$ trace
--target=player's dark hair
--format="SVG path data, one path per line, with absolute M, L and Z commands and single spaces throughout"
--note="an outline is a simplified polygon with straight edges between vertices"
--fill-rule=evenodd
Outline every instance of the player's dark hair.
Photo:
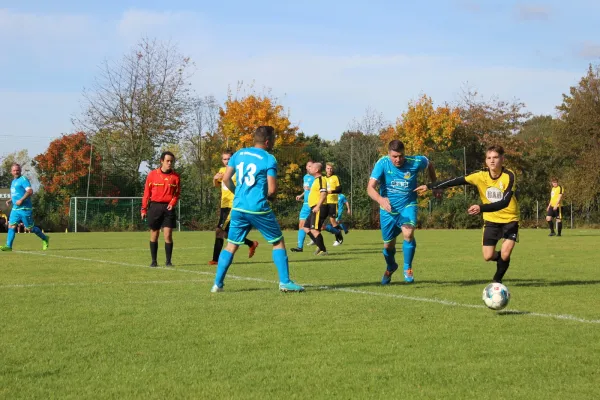
M 160 161 L 163 161 L 167 155 L 171 156 L 173 159 L 174 162 L 175 160 L 175 156 L 172 152 L 168 151 L 163 151 L 160 157 Z
M 256 130 L 254 134 L 254 143 L 263 144 L 268 140 L 269 140 L 273 141 L 275 134 L 274 128 L 271 126 L 259 126 Z
M 402 141 L 398 140 L 393 140 L 389 142 L 388 147 L 388 151 L 404 152 L 405 147 Z
M 504 154 L 504 149 L 502 146 L 498 145 L 491 145 L 493 146 L 489 146 L 486 151 L 486 154 L 493 151 L 494 152 L 498 153 L 501 156 L 505 155 Z
M 231 156 L 235 153 L 230 149 L 227 149 L 223 151 L 222 154 L 227 154 Z
M 556 177 L 552 177 L 551 180 L 551 182 L 558 182 L 558 178 Z

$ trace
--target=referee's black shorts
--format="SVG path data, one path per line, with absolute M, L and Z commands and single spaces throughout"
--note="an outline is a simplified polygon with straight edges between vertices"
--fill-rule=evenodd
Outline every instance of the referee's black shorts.
M 500 239 L 512 240 L 518 243 L 518 230 L 519 228 L 518 221 L 514 221 L 506 223 L 498 223 L 487 221 L 485 221 L 484 224 L 482 245 L 485 246 L 496 246 L 496 245 Z
M 167 210 L 168 203 L 151 202 L 148 209 L 147 215 L 147 219 L 150 229 L 154 230 L 158 230 L 163 227 L 172 228 L 176 228 L 176 222 L 175 209 Z
M 309 217 L 305 221 L 304 227 L 309 229 L 313 229 L 319 231 L 320 231 L 323 224 L 328 216 L 328 205 L 323 203 L 317 213 L 312 212 L 312 208 L 315 206 L 311 207 L 311 211 Z

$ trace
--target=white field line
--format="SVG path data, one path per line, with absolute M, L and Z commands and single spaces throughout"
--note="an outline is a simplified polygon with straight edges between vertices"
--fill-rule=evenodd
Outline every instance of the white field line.
M 447 300 L 441 299 L 410 296 L 400 294 L 376 292 L 344 288 L 332 288 L 327 286 L 323 286 L 308 284 L 302 284 L 306 287 L 311 287 L 320 290 L 336 291 L 363 295 L 368 296 L 382 297 L 421 302 L 431 303 L 454 307 L 477 309 L 483 309 L 487 307 L 481 305 L 465 304 Z M 586 319 L 571 315 L 540 313 L 509 309 L 499 313 L 514 314 L 520 314 L 527 316 L 556 319 L 589 324 L 600 324 L 600 319 Z M 116 265 L 131 267 L 150 268 L 145 265 L 135 264 L 106 260 L 99 260 L 81 257 L 64 256 L 46 253 L 47 252 L 15 251 L 18 253 L 57 258 Z M 175 272 L 181 272 L 202 275 L 214 276 L 214 272 L 188 270 L 177 268 L 164 268 L 161 267 L 152 269 L 157 270 Z M 250 281 L 273 284 L 277 284 L 279 282 L 260 278 L 245 277 L 228 274 L 227 277 L 231 279 Z
M 151 281 L 124 281 L 102 282 L 60 282 L 50 283 L 28 284 L 14 284 L 0 285 L 0 289 L 21 288 L 55 287 L 70 286 L 98 286 L 121 285 L 137 285 L 135 284 L 144 285 L 177 284 L 202 283 L 212 282 L 212 280 L 204 279 L 206 280 L 173 280 Z

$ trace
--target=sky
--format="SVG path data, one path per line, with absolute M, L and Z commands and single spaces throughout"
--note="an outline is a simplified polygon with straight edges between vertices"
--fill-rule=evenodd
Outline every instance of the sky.
M 392 123 L 406 110 L 408 103 L 424 94 L 431 96 L 435 105 L 457 102 L 464 87 L 475 88 L 484 99 L 521 100 L 533 114 L 553 115 L 563 96 L 585 74 L 589 63 L 600 65 L 600 0 L 559 0 L 537 1 L 481 0 L 363 1 L 347 0 L 290 2 L 258 0 L 248 1 L 148 0 L 142 1 L 0 0 L 0 157 L 25 148 L 31 157 L 45 151 L 52 140 L 76 131 L 71 121 L 83 112 L 83 89 L 92 87 L 104 61 L 117 63 L 143 36 L 171 42 L 195 63 L 191 86 L 197 96 L 213 95 L 222 103 L 230 87 L 235 88 L 240 81 L 271 92 L 288 111 L 292 122 L 308 135 L 317 134 L 326 139 L 336 139 L 369 109 L 381 114 Z

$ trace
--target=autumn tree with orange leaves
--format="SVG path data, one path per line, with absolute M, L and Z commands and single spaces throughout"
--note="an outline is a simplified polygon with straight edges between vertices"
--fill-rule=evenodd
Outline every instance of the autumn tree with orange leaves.
M 455 143 L 455 132 L 461 121 L 459 109 L 451 107 L 447 104 L 434 108 L 432 99 L 428 95 L 423 95 L 416 101 L 410 101 L 408 108 L 397 121 L 396 126 L 385 129 L 379 134 L 387 152 L 387 144 L 394 139 L 399 139 L 404 143 L 407 154 L 427 154 L 444 151 L 451 149 Z
M 64 136 L 51 142 L 46 152 L 35 157 L 34 162 L 41 184 L 46 193 L 57 196 L 68 203 L 69 197 L 73 195 L 85 195 L 87 184 L 88 172 L 93 179 L 100 178 L 101 158 L 97 153 L 92 155 L 92 161 L 90 159 L 91 145 L 82 131 Z M 91 196 L 97 193 L 90 193 Z M 90 170 L 90 160 L 92 165 Z
M 290 145 L 295 142 L 298 128 L 292 124 L 283 106 L 279 104 L 278 99 L 266 94 L 258 94 L 253 91 L 249 94 L 242 97 L 234 96 L 230 90 L 224 106 L 220 108 L 217 135 L 223 142 L 224 146 L 235 150 L 245 147 L 253 146 L 253 134 L 257 127 L 263 125 L 268 125 L 274 128 L 276 135 L 275 147 Z M 239 86 L 236 93 L 240 94 Z

